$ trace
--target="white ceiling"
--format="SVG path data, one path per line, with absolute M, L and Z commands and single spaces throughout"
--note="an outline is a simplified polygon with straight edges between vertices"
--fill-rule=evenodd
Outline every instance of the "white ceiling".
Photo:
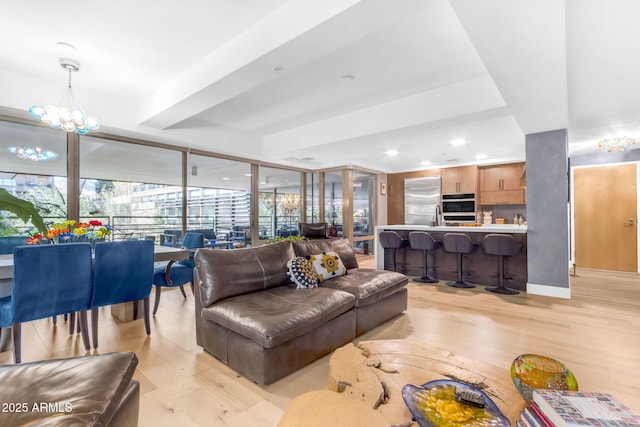
M 60 102 L 69 76 L 58 66 L 59 57 L 71 57 L 82 64 L 72 81 L 78 104 L 99 117 L 106 132 L 311 169 L 350 165 L 386 172 L 425 169 L 423 162 L 444 166 L 524 160 L 524 134 L 567 128 L 572 154 L 592 150 L 600 138 L 621 134 L 640 138 L 640 83 L 640 38 L 634 33 L 640 10 L 640 0 L 323 0 L 216 0 L 83 2 L 71 0 L 62 3 L 35 0 L 27 2 L 5 2 L 0 19 L 0 114 L 24 117 L 30 105 Z M 452 148 L 450 140 L 466 139 L 467 145 Z M 57 41 L 75 45 L 75 51 L 58 47 Z M 398 150 L 397 156 L 386 156 L 386 150 Z M 487 160 L 477 161 L 477 154 L 486 154 Z

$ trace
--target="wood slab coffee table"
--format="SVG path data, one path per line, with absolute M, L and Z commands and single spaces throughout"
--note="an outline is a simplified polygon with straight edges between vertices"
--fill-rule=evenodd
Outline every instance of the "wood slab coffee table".
M 426 344 L 404 340 L 377 340 L 348 344 L 336 350 L 330 359 L 328 389 L 305 393 L 295 398 L 285 412 L 277 427 L 291 427 L 303 425 L 307 427 L 348 426 L 389 427 L 416 426 L 402 398 L 402 387 L 407 384 L 420 385 L 436 379 L 454 379 L 470 384 L 486 392 L 513 424 L 526 403 L 513 386 L 508 369 L 501 368 L 442 350 Z

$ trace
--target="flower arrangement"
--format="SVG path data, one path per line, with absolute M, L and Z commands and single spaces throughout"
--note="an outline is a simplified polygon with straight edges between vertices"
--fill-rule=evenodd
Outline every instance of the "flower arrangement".
M 52 243 L 62 243 L 88 241 L 95 241 L 104 238 L 112 232 L 113 228 L 109 225 L 105 225 L 100 221 L 96 220 L 92 220 L 87 223 L 79 222 L 72 220 L 65 220 L 67 221 L 57 223 L 49 222 L 45 223 L 47 228 L 46 239 Z M 39 244 L 44 240 L 44 236 L 38 233 L 33 235 L 27 239 L 27 244 Z

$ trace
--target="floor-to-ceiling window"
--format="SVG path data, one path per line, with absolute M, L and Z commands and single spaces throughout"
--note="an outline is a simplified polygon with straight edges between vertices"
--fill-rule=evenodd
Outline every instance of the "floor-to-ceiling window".
M 110 138 L 70 134 L 43 127 L 0 121 L 0 186 L 24 199 L 32 201 L 46 221 L 59 221 L 68 217 L 83 221 L 97 219 L 115 228 L 110 239 L 139 238 L 153 238 L 161 242 L 168 232 L 178 235 L 186 229 L 212 229 L 223 238 L 245 243 L 297 235 L 299 222 L 327 222 L 334 235 L 352 237 L 358 250 L 372 233 L 374 194 L 373 175 L 348 169 L 319 172 L 305 172 L 226 159 L 204 153 L 192 154 L 186 148 L 116 137 Z M 0 215 L 0 236 L 26 232 L 31 229 L 9 213 L 3 211 Z M 77 180 L 78 192 L 67 189 L 69 179 Z M 79 165 L 67 164 L 67 150 L 72 158 L 78 157 Z
M 306 222 L 313 223 L 321 222 L 320 211 L 320 194 L 319 196 L 320 185 L 319 180 L 320 174 L 309 172 L 305 174 L 306 184 Z
M 327 222 L 331 233 L 337 236 L 343 236 L 343 209 L 342 205 L 343 201 L 342 194 L 342 171 L 336 171 L 324 172 L 324 208 L 325 222 Z
M 207 156 L 190 154 L 189 159 L 188 177 L 187 224 L 187 229 L 213 229 L 218 240 L 232 240 L 239 246 L 247 245 L 251 242 L 250 215 L 251 173 L 251 165 L 248 163 Z
M 353 202 L 353 222 L 354 248 L 358 251 L 368 254 L 373 250 L 373 218 L 375 198 L 375 177 L 372 173 L 357 171 L 353 172 L 352 192 Z
M 277 237 L 287 237 L 298 234 L 298 224 L 301 220 L 301 209 L 302 205 L 301 194 L 301 172 L 269 167 L 260 167 L 259 188 L 259 227 L 261 238 L 271 239 Z
M 66 134 L 58 130 L 7 122 L 0 122 L 0 186 L 20 198 L 33 203 L 46 221 L 56 222 L 67 217 L 67 157 Z M 0 236 L 23 234 L 34 232 L 33 227 L 7 212 L 1 211 L 0 216 Z
M 96 219 L 114 227 L 113 239 L 138 238 L 154 238 L 160 242 L 168 229 L 178 235 L 182 228 L 183 195 L 182 178 L 182 159 L 183 153 L 179 151 L 88 136 L 81 136 L 80 143 L 80 220 Z

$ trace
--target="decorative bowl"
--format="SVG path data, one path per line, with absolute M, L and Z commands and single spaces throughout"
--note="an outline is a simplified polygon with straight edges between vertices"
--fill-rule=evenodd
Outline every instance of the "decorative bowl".
M 578 387 L 577 380 L 571 371 L 561 362 L 548 357 L 534 354 L 524 354 L 517 357 L 511 365 L 511 377 L 517 390 L 524 399 L 528 401 L 532 401 L 532 393 L 533 389 L 545 389 L 568 390 L 577 391 Z
M 402 392 L 403 398 L 411 414 L 420 427 L 457 427 L 461 426 L 478 427 L 486 427 L 490 426 L 501 427 L 509 427 L 510 423 L 487 394 L 469 385 L 458 381 L 448 380 L 435 380 L 419 386 L 405 385 Z M 455 400 L 455 391 L 468 391 L 479 393 L 484 400 L 484 407 L 482 408 Z

